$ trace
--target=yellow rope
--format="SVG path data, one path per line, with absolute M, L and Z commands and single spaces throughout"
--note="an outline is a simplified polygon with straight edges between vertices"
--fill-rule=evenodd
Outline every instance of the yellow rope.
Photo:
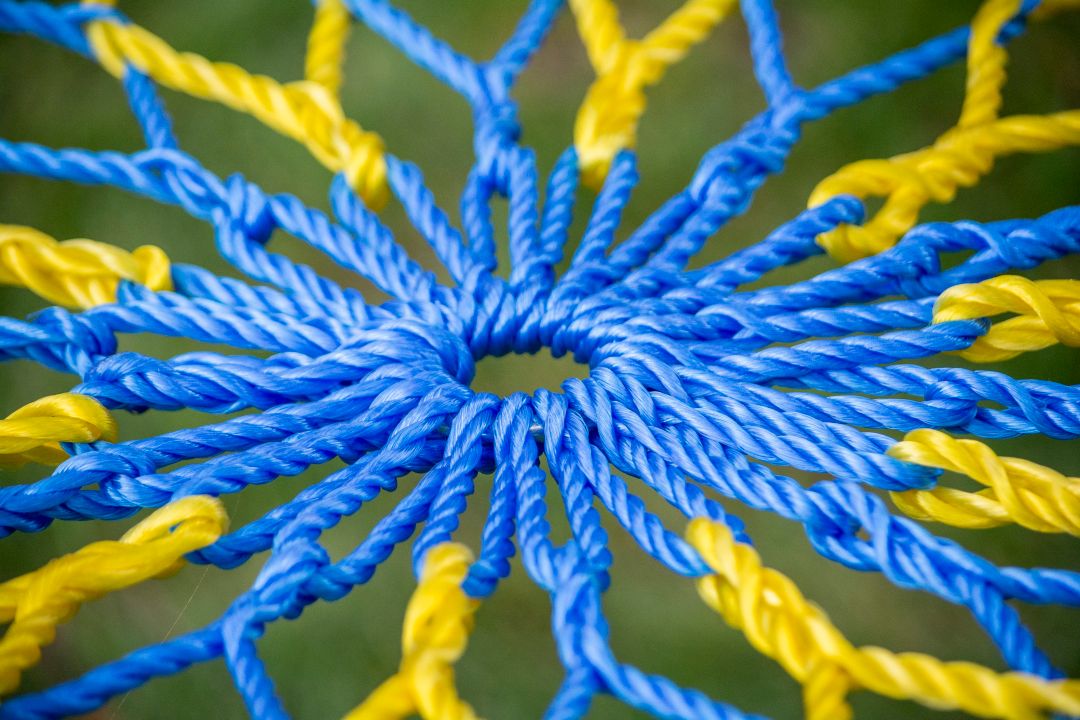
M 117 430 L 115 422 L 109 411 L 93 398 L 73 393 L 65 393 L 41 398 L 20 408 L 0 421 L 0 467 L 17 468 L 30 461 L 54 466 L 68 457 L 59 446 L 59 442 L 87 443 L 102 439 L 112 442 L 116 440 Z
M 987 0 L 978 10 L 972 22 L 967 58 L 967 72 L 965 92 L 960 117 L 956 124 L 956 128 L 971 128 L 986 124 L 997 119 L 1002 103 L 1002 91 L 1007 79 L 1005 67 L 1008 57 L 1006 50 L 997 43 L 997 38 L 1004 25 L 1019 12 L 1023 0 Z
M 1080 110 L 1041 116 L 1014 116 L 998 120 L 1007 54 L 995 41 L 1003 25 L 1016 15 L 1022 0 L 986 0 L 973 19 L 967 62 L 968 70 L 964 102 L 958 123 L 928 148 L 882 160 L 867 160 L 851 163 L 819 183 L 810 196 L 809 205 L 814 207 L 839 194 L 850 194 L 861 198 L 884 197 L 883 207 L 862 226 L 845 225 L 819 237 L 819 243 L 837 260 L 847 262 L 885 250 L 916 223 L 922 207 L 929 202 L 950 202 L 960 187 L 972 187 L 991 170 L 996 158 L 1018 152 L 1044 152 L 1080 143 Z M 1074 1 L 1051 3 L 1053 10 L 1079 5 Z
M 969 129 L 958 129 L 945 134 L 933 146 L 888 160 L 865 160 L 850 164 L 819 184 L 811 196 L 810 206 L 817 205 L 836 195 L 849 194 L 862 198 L 881 196 L 886 198 L 881 209 L 862 226 L 846 225 L 820 237 L 819 241 L 834 258 L 846 262 L 877 253 L 894 245 L 897 239 L 914 225 L 923 206 L 931 200 L 944 203 L 951 200 L 959 187 L 972 187 L 990 170 L 996 157 L 1021 152 L 1045 152 L 1080 143 L 1080 111 L 1074 110 L 1043 116 L 1014 116 Z
M 681 60 L 694 45 L 700 43 L 734 6 L 734 0 L 688 0 L 642 40 L 628 39 L 619 21 L 617 9 L 612 0 L 569 0 L 579 32 L 597 76 L 579 109 L 575 125 L 575 144 L 583 181 L 591 187 L 598 188 L 602 183 L 616 154 L 635 145 L 637 126 L 646 106 L 645 88 L 659 82 L 667 68 Z
M 402 720 L 417 715 L 425 720 L 475 720 L 477 716 L 471 706 L 457 695 L 453 666 L 465 651 L 479 601 L 468 597 L 461 587 L 473 558 L 469 549 L 457 543 L 445 543 L 427 551 L 418 586 L 409 602 L 403 628 L 403 656 L 398 672 L 380 685 L 363 702 L 346 716 L 346 720 Z
M 378 135 L 362 130 L 358 124 L 346 117 L 335 93 L 323 80 L 340 78 L 340 71 L 329 71 L 323 60 L 338 55 L 337 43 L 345 40 L 332 30 L 334 9 L 323 10 L 308 48 L 308 60 L 317 67 L 320 81 L 306 80 L 282 84 L 266 75 L 252 74 L 235 64 L 210 61 L 200 55 L 176 51 L 160 38 L 140 27 L 108 20 L 97 21 L 87 25 L 87 37 L 100 63 L 111 74 L 122 78 L 125 62 L 164 86 L 202 99 L 211 100 L 251 115 L 279 133 L 301 142 L 329 170 L 344 173 L 358 194 L 372 207 L 381 207 L 387 199 L 386 168 L 382 140 Z
M 71 307 L 84 308 L 115 301 L 117 286 L 122 279 L 138 282 L 156 290 L 171 289 L 170 263 L 164 252 L 155 246 L 141 246 L 130 253 L 111 245 L 83 239 L 60 242 L 33 228 L 0 224 L 0 283 L 26 287 L 47 300 Z M 87 443 L 101 439 L 116 441 L 116 424 L 109 411 L 92 398 L 72 392 L 42 398 L 17 410 L 0 422 L 0 467 L 17 468 L 30 461 L 54 466 L 68 457 L 58 443 L 65 442 Z
M 168 258 L 160 248 L 150 245 L 137 248 L 131 253 L 108 244 L 82 239 L 59 242 L 48 235 L 32 228 L 12 225 L 0 225 L 0 283 L 25 287 L 51 302 L 74 308 L 86 308 L 115 301 L 117 287 L 121 279 L 137 282 L 155 290 L 171 289 L 170 264 Z
M 1019 672 L 999 673 L 969 662 L 947 662 L 919 653 L 896 653 L 873 646 L 855 647 L 838 630 L 819 607 L 808 601 L 788 577 L 762 565 L 758 553 L 748 545 L 737 543 L 727 526 L 700 517 L 689 524 L 688 539 L 715 573 L 697 581 L 701 597 L 732 626 L 742 630 L 756 650 L 776 660 L 794 678 L 803 684 L 805 716 L 814 720 L 845 720 L 853 716 L 845 696 L 858 687 L 892 698 L 912 700 L 939 710 L 959 709 L 981 717 L 1033 720 L 1051 712 L 1073 715 L 1080 713 L 1080 680 L 1050 680 Z
M 0 622 L 9 624 L 0 644 L 0 695 L 17 689 L 22 672 L 40 661 L 41 648 L 54 641 L 57 626 L 73 617 L 83 603 L 114 591 L 129 587 L 150 578 L 172 573 L 182 567 L 184 554 L 207 546 L 217 540 L 227 527 L 227 517 L 219 500 L 204 496 L 192 496 L 177 501 L 157 511 L 135 526 L 118 541 L 97 542 L 50 562 L 41 568 L 0 585 Z
M 1003 275 L 975 284 L 956 285 L 943 292 L 935 304 L 934 322 L 989 317 L 1011 312 L 1018 316 L 993 324 L 986 335 L 977 339 L 971 347 L 959 353 L 964 358 L 978 362 L 988 362 L 1009 359 L 1025 352 L 1044 348 L 1059 343 L 1080 348 L 1080 280 L 1051 280 L 1035 281 L 1019 276 Z
M 351 28 L 351 15 L 341 0 L 320 0 L 316 8 L 314 20 L 308 39 L 305 61 L 305 80 L 325 87 L 332 97 L 338 98 L 343 81 L 343 67 L 345 56 L 345 48 Z
M 1014 522 L 1035 531 L 1080 535 L 1080 478 L 1068 477 L 1052 469 L 1018 458 L 1000 457 L 988 446 L 976 440 L 954 438 L 945 433 L 931 429 L 920 429 L 908 433 L 903 440 L 888 450 L 889 455 L 912 463 L 964 474 L 984 486 L 985 490 L 970 492 L 945 487 L 892 493 L 892 498 L 904 513 L 921 520 L 932 520 L 967 528 L 986 528 Z

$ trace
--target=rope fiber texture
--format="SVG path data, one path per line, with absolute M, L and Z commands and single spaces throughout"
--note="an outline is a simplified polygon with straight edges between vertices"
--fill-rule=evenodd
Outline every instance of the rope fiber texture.
M 1000 566 L 935 533 L 935 523 L 973 530 L 1012 524 L 1037 532 L 1080 536 L 1080 479 L 992 449 L 996 439 L 1041 435 L 1074 444 L 1080 436 L 1080 388 L 979 367 L 1059 344 L 1080 347 L 1080 280 L 1031 280 L 1020 273 L 1080 252 L 1080 205 L 1030 219 L 918 223 L 924 205 L 947 202 L 991 172 L 997 157 L 1080 145 L 1080 110 L 1001 116 L 1009 42 L 1030 25 L 1080 5 L 1072 0 L 985 0 L 969 24 L 807 90 L 788 71 L 771 0 L 688 0 L 638 40 L 627 36 L 612 0 L 532 0 L 495 55 L 481 62 L 460 53 L 386 0 L 316 0 L 301 79 L 285 82 L 179 49 L 127 19 L 112 1 L 66 5 L 0 0 L 0 30 L 37 37 L 94 61 L 121 82 L 147 147 L 128 154 L 0 140 L 0 172 L 120 189 L 183 210 L 212 227 L 218 252 L 245 280 L 170 261 L 162 249 L 53 238 L 40 229 L 0 225 L 0 283 L 24 287 L 53 305 L 24 319 L 0 317 L 0 359 L 30 361 L 77 377 L 72 391 L 31 402 L 0 420 L 0 464 L 50 466 L 37 482 L 0 484 L 0 536 L 43 532 L 54 522 L 140 520 L 118 541 L 99 541 L 0 585 L 0 719 L 19 720 L 85 715 L 159 677 L 221 658 L 252 717 L 278 720 L 290 714 L 258 652 L 266 627 L 365 584 L 398 546 L 409 543 L 417 588 L 405 612 L 400 666 L 346 717 L 468 720 L 484 714 L 459 694 L 454 675 L 486 599 L 511 571 L 514 557 L 551 600 L 551 628 L 565 676 L 545 714 L 551 720 L 582 718 L 600 693 L 656 718 L 720 720 L 760 717 L 617 659 L 602 604 L 613 559 L 602 518 L 614 520 L 655 562 L 696 584 L 704 602 L 802 685 L 806 718 L 843 720 L 854 715 L 847 696 L 859 691 L 995 719 L 1080 716 L 1080 680 L 1064 678 L 1021 619 L 1017 604 L 1080 605 L 1080 573 L 1062 569 Z M 758 241 L 708 265 L 687 269 L 709 238 L 751 205 L 756 189 L 783 167 L 807 124 L 958 62 L 968 75 L 957 123 L 924 148 L 844 166 L 817 184 L 805 210 Z M 787 577 L 763 564 L 742 523 L 717 498 L 796 522 L 822 557 L 966 608 L 1000 651 L 1003 669 L 853 644 Z M 706 153 L 687 184 L 630 233 L 618 232 L 637 178 L 635 143 L 650 88 L 727 18 L 741 12 L 766 109 Z M 343 112 L 345 44 L 359 22 L 462 97 L 474 116 L 475 162 L 463 184 L 460 228 L 440 209 L 420 170 Z M 233 568 L 261 561 L 256 580 L 210 625 L 121 656 L 51 688 L 19 693 L 20 680 L 83 603 L 196 563 Z M 181 148 L 158 87 L 237 109 L 299 143 L 330 172 L 329 213 L 235 175 L 220 178 Z M 543 177 L 518 121 L 513 85 L 564 10 L 572 15 L 596 76 L 578 111 L 572 142 Z M 470 388 L 477 359 L 544 349 L 589 364 L 589 375 L 550 390 L 499 397 Z M 344 463 L 257 519 L 229 530 L 220 498 L 339 459 Z M 277 231 L 317 249 L 391 297 L 379 305 L 269 247 Z M 382 493 L 396 492 L 396 504 L 345 557 L 332 561 L 320 536 Z M 114 413 L 182 410 L 231 415 L 155 437 L 118 437 Z M 413 260 L 377 213 L 395 201 L 447 271 L 448 284 Z M 236 349 L 159 358 L 117 348 L 124 334 L 152 334 Z M 454 536 L 481 472 L 493 475 L 479 548 L 468 548 Z M 836 264 L 806 280 L 758 283 L 771 273 L 826 253 Z M 687 517 L 688 527 L 669 527 L 644 501 L 653 493 Z M 595 194 L 583 233 L 570 237 L 581 185 Z M 556 543 L 549 513 L 562 513 L 570 539 Z M 496 228 L 491 204 L 507 202 L 506 228 Z M 503 236 L 510 268 L 497 273 Z

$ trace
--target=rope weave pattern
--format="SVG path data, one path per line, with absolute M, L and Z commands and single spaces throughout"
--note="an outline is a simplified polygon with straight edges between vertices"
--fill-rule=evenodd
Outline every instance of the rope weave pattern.
M 657 718 L 728 720 L 758 717 L 617 659 L 601 603 L 613 560 L 601 516 L 610 515 L 656 562 L 696 583 L 704 601 L 801 684 L 807 718 L 851 718 L 847 695 L 860 690 L 985 717 L 1022 718 L 1080 715 L 1080 681 L 1062 677 L 1020 618 L 1016 603 L 1080 605 L 1080 575 L 1067 570 L 998 566 L 923 526 L 929 521 L 976 529 L 1013 523 L 1038 532 L 1080 534 L 1080 481 L 1027 460 L 999 456 L 983 441 L 1036 434 L 1069 441 L 1080 437 L 1080 388 L 962 367 L 925 367 L 914 362 L 946 352 L 989 363 L 1057 344 L 1080 345 L 1080 282 L 1030 280 L 1015 274 L 1080 251 L 1080 205 L 1026 220 L 917 224 L 920 209 L 977 183 L 1003 154 L 1047 151 L 1080 143 L 1080 111 L 1000 117 L 1008 43 L 1031 21 L 1077 5 L 1074 0 L 986 0 L 970 24 L 809 90 L 798 86 L 787 69 L 776 13 L 768 0 L 688 0 L 641 40 L 627 38 L 613 0 L 568 0 L 596 77 L 579 110 L 573 142 L 542 181 L 533 150 L 522 143 L 512 88 L 563 9 L 561 0 L 532 0 L 498 53 L 482 63 L 458 52 L 385 0 L 317 0 L 301 80 L 283 82 L 173 48 L 106 2 L 76 5 L 0 0 L 0 31 L 32 35 L 94 60 L 121 81 L 148 147 L 133 154 L 0 141 L 0 171 L 115 188 L 182 209 L 213 226 L 218 251 L 252 283 L 170 261 L 155 247 L 126 250 L 90 240 L 58 241 L 33 228 L 0 226 L 0 282 L 23 286 L 56 305 L 24 319 L 0 318 L 0 359 L 28 359 L 79 378 L 72 392 L 41 399 L 0 420 L 0 463 L 57 465 L 47 478 L 0 487 L 0 536 L 44 531 L 53 521 L 120 520 L 155 509 L 117 542 L 96 543 L 0 585 L 0 718 L 52 718 L 88 713 L 153 679 L 222 657 L 253 718 L 289 717 L 257 649 L 267 625 L 366 583 L 397 546 L 409 541 L 418 586 L 406 612 L 400 667 L 347 717 L 458 720 L 479 717 L 455 686 L 455 673 L 484 600 L 510 572 L 515 553 L 531 580 L 551 596 L 553 638 L 566 675 L 544 717 L 581 718 L 601 692 Z M 749 207 L 757 187 L 783 168 L 805 125 L 966 58 L 968 82 L 958 124 L 923 150 L 847 165 L 818 184 L 806 209 L 758 242 L 702 268 L 686 269 L 708 238 Z M 965 607 L 993 641 L 1009 671 L 851 644 L 787 577 L 765 566 L 738 519 L 713 498 L 719 495 L 796 522 L 821 556 Z M 742 12 L 767 109 L 705 155 L 689 183 L 621 241 L 614 240 L 637 177 L 634 140 L 649 88 L 736 9 Z M 449 221 L 415 165 L 396 156 L 342 111 L 343 61 L 352 22 L 362 23 L 464 98 L 474 112 L 476 160 L 463 187 L 461 228 Z M 194 563 L 233 568 L 262 555 L 258 578 L 218 620 L 197 631 L 137 650 L 52 688 L 17 695 L 20 677 L 82 603 Z M 156 90 L 158 85 L 245 112 L 303 146 L 332 173 L 327 214 L 286 193 L 268 193 L 238 174 L 221 179 L 182 149 Z M 477 358 L 542 349 L 589 364 L 589 378 L 502 398 L 470 389 Z M 229 531 L 219 498 L 340 458 L 345 463 L 264 516 Z M 319 536 L 412 473 L 420 477 L 350 553 L 332 562 Z M 268 247 L 278 230 L 318 249 L 393 298 L 378 305 Z M 150 409 L 242 414 L 150 438 L 118 438 L 112 412 Z M 411 259 L 376 212 L 393 198 L 453 279 L 449 286 Z M 118 334 L 147 333 L 231 346 L 239 353 L 199 351 L 164 360 L 118 349 Z M 479 549 L 471 550 L 453 539 L 480 472 L 494 475 Z M 825 252 L 843 264 L 805 280 L 747 288 L 771 273 Z M 691 521 L 685 534 L 650 511 L 642 497 L 654 492 Z M 583 235 L 569 238 L 580 184 L 597 191 Z M 554 542 L 548 515 L 560 506 L 571 531 L 567 543 Z M 490 205 L 497 196 L 508 202 L 507 227 L 496 229 Z M 943 472 L 964 474 L 984 489 L 953 489 Z M 509 272 L 497 274 L 497 237 L 506 236 Z M 774 467 L 823 475 L 805 484 Z M 862 200 L 885 199 L 869 220 Z

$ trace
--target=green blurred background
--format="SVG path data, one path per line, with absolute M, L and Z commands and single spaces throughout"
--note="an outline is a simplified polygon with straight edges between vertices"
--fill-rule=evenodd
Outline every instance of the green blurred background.
M 691 583 L 665 572 L 645 557 L 608 517 L 616 565 L 605 604 L 618 657 L 749 710 L 787 719 L 801 715 L 798 686 L 701 604 Z M 365 587 L 336 603 L 313 606 L 299 621 L 274 623 L 259 646 L 289 710 L 298 718 L 338 717 L 396 669 L 402 613 L 413 586 L 404 552 L 398 552 Z M 952 123 L 959 109 L 964 70 L 958 65 L 885 97 L 876 98 L 808 128 L 785 173 L 768 181 L 751 210 L 712 238 L 702 261 L 745 246 L 800 210 L 816 181 L 849 161 L 922 147 Z M 641 183 L 627 212 L 625 228 L 634 226 L 688 180 L 701 154 L 761 109 L 741 20 L 733 17 L 653 90 L 640 133 Z M 1002 666 L 994 649 L 966 612 L 923 594 L 895 589 L 880 577 L 842 569 L 816 556 L 796 526 L 736 507 L 768 563 L 790 574 L 855 641 Z M 437 197 L 453 217 L 472 155 L 467 105 L 366 29 L 357 28 L 350 45 L 344 101 L 348 114 L 385 137 L 391 152 L 420 164 Z M 141 141 L 118 84 L 93 64 L 30 38 L 0 38 L 0 136 L 60 146 L 137 151 Z M 201 626 L 218 616 L 257 575 L 258 559 L 232 572 L 190 566 L 169 580 L 151 582 L 86 606 L 24 679 L 23 690 L 41 689 L 130 650 Z M 538 717 L 562 678 L 549 631 L 549 602 L 516 565 L 513 575 L 482 608 L 469 652 L 459 665 L 460 691 L 487 718 Z M 130 248 L 149 242 L 160 246 L 174 259 L 233 274 L 215 254 L 210 229 L 174 208 L 159 206 L 116 191 L 7 176 L 0 179 L 0 222 L 33 225 L 59 238 L 88 237 Z M 800 84 L 811 85 L 966 22 L 977 6 L 976 0 L 877 2 L 820 0 L 779 3 L 791 66 Z M 122 9 L 176 46 L 288 80 L 298 77 L 311 12 L 306 2 L 126 1 Z M 290 191 L 323 208 L 329 175 L 302 148 L 241 115 L 166 91 L 182 146 L 220 175 L 241 171 L 270 191 Z M 1003 159 L 990 177 L 946 208 L 927 208 L 925 219 L 993 219 L 1037 215 L 1080 200 L 1080 154 L 1071 151 Z M 536 148 L 544 172 L 569 141 L 575 110 L 592 76 L 569 17 L 564 15 L 518 88 L 525 142 Z M 1037 24 L 1013 45 L 1005 112 L 1045 112 L 1080 106 L 1080 19 L 1074 15 Z M 92 716 L 103 718 L 234 718 L 245 714 L 223 663 L 213 662 L 142 688 Z M 401 5 L 460 49 L 479 58 L 492 54 L 525 5 L 525 0 L 402 0 Z M 1079 568 L 1073 540 L 1011 528 L 967 532 L 936 528 L 999 563 Z M 0 577 L 9 578 L 95 539 L 116 538 L 134 523 L 59 523 L 38 535 L 9 537 L 0 546 Z M 571 360 L 538 356 L 483 359 L 474 386 L 497 393 L 558 387 L 564 378 L 587 372 Z M 1074 612 L 1026 606 L 1020 610 L 1054 660 L 1071 675 L 1080 674 L 1080 633 Z M 0 366 L 0 408 L 12 409 L 37 397 L 71 388 L 74 379 L 20 361 Z M 333 469 L 334 465 L 225 498 L 234 527 L 251 520 Z M 1015 375 L 1080 383 L 1075 351 L 1058 347 L 999 365 Z M 994 447 L 1080 475 L 1078 444 L 1023 437 Z M 387 496 L 328 533 L 325 543 L 336 558 L 353 548 L 396 498 Z M 216 420 L 190 411 L 121 417 L 123 438 L 134 438 Z M 630 34 L 641 35 L 676 5 L 673 1 L 626 0 L 620 3 Z M 290 237 L 275 237 L 275 245 L 344 284 L 372 288 Z M 860 717 L 954 717 L 859 694 L 853 700 Z M 432 255 L 393 203 L 383 214 L 401 242 L 431 267 Z M 141 336 L 122 338 L 123 348 L 165 357 L 195 348 L 181 341 Z M 0 287 L 6 314 L 21 317 L 43 306 L 27 291 Z M 461 536 L 469 542 L 478 537 L 489 479 L 482 477 Z M 640 717 L 611 699 L 599 699 L 591 718 Z M 1076 258 L 1040 268 L 1037 277 L 1077 277 Z M 796 279 L 830 266 L 821 257 L 775 279 Z M 31 482 L 43 471 L 32 467 L 9 475 L 3 482 Z M 654 507 L 679 532 L 684 522 L 664 507 Z

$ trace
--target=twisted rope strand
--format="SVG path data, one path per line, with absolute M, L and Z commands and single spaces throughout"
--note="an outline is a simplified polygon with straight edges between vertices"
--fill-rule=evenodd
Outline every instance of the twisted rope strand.
M 586 94 L 578 111 L 574 135 L 582 182 L 597 189 L 606 177 L 611 163 L 620 151 L 634 147 L 638 123 L 646 108 L 645 88 L 659 82 L 667 68 L 681 60 L 693 46 L 703 41 L 711 31 L 734 7 L 734 0 L 687 0 L 640 41 L 627 39 L 619 22 L 617 8 L 612 0 L 570 0 L 569 4 L 597 78 Z
M 58 443 L 90 443 L 99 440 L 114 442 L 117 438 L 116 423 L 109 411 L 96 400 L 83 394 L 65 393 L 38 399 L 16 410 L 0 421 L 0 467 L 17 468 L 30 461 L 46 465 L 57 465 L 68 456 Z
M 974 440 L 953 438 L 947 434 L 930 429 L 920 429 L 909 433 L 888 451 L 890 455 L 913 463 L 963 474 L 988 488 L 974 493 L 943 487 L 892 494 L 892 498 L 903 512 L 920 520 L 933 520 L 962 527 L 975 528 L 992 527 L 1012 522 L 1040 532 L 1063 532 L 1080 536 L 1080 478 L 1069 478 L 1049 468 L 1017 458 L 1000 457 L 984 444 Z
M 777 571 L 763 566 L 755 549 L 735 541 L 728 527 L 703 519 L 693 521 L 687 530 L 689 542 L 698 550 L 715 573 L 698 581 L 698 590 L 704 601 L 734 627 L 742 630 L 757 650 L 777 660 L 792 677 L 808 686 L 804 694 L 807 718 L 852 717 L 844 697 L 859 686 L 893 698 L 914 700 L 936 709 L 959 709 L 984 717 L 1011 718 L 1039 718 L 1045 712 L 1080 713 L 1080 680 L 1051 681 L 1020 673 L 999 674 L 966 662 L 944 662 L 919 653 L 892 653 L 879 647 L 854 647 L 832 624 L 821 609 L 807 601 L 791 580 Z
M 94 543 L 52 561 L 40 569 L 0 584 L 0 621 L 9 623 L 0 643 L 0 694 L 8 694 L 17 687 L 22 672 L 39 661 L 41 647 L 54 641 L 58 625 L 70 619 L 85 602 L 152 578 L 175 573 L 183 564 L 182 555 L 213 543 L 225 529 L 227 517 L 220 502 L 210 497 L 192 496 L 177 501 L 151 515 L 128 531 L 119 541 L 105 541 Z
M 0 283 L 25 287 L 47 300 L 66 307 L 87 308 L 115 301 L 121 279 L 137 282 L 152 290 L 171 290 L 170 263 L 164 252 L 155 246 L 140 246 L 130 253 L 108 244 L 82 239 L 59 242 L 44 233 L 24 226 L 0 225 Z
M 373 207 L 379 208 L 386 200 L 386 172 L 382 140 L 378 135 L 363 130 L 353 121 L 345 117 L 339 103 L 325 84 L 312 81 L 295 82 L 283 85 L 266 75 L 253 75 L 231 63 L 212 62 L 197 54 L 177 52 L 160 38 L 137 26 L 108 20 L 91 23 L 87 28 L 87 37 L 99 62 L 112 75 L 123 78 L 127 64 L 166 87 L 200 98 L 215 101 L 251 115 L 273 129 L 304 144 L 317 159 L 330 170 L 344 173 L 357 192 Z M 323 53 L 326 41 L 320 38 L 316 47 Z M 323 21 L 331 24 L 335 18 L 329 17 Z
M 454 682 L 453 664 L 463 655 L 479 603 L 466 595 L 460 587 L 474 558 L 469 550 L 460 544 L 448 543 L 431 548 L 426 554 L 418 585 L 408 604 L 403 628 L 401 665 L 398 672 L 375 689 L 365 701 L 347 714 L 346 720 L 405 719 L 415 714 L 426 720 L 475 720 L 477 716 L 469 705 L 458 697 Z
M 1080 348 L 1080 280 L 1054 280 L 1034 281 L 1018 276 L 1002 275 L 974 284 L 954 285 L 939 296 L 934 306 L 934 322 L 995 316 L 1004 313 L 1014 313 L 1019 316 L 992 325 L 989 331 L 960 354 L 964 358 L 978 362 L 990 362 L 1010 359 L 1025 352 L 1041 349 L 1059 343 Z
M 839 194 L 851 194 L 860 198 L 885 197 L 884 206 L 863 226 L 845 225 L 821 236 L 818 241 L 835 259 L 845 262 L 877 253 L 887 248 L 916 223 L 921 208 L 930 201 L 949 202 L 959 187 L 971 187 L 992 169 L 995 157 L 1020 152 L 1042 152 L 1080 143 L 1080 112 L 1074 111 L 1042 116 L 1014 116 L 998 120 L 1007 54 L 998 41 L 1002 29 L 1022 10 L 1022 0 L 986 0 L 973 19 L 967 59 L 967 77 L 964 102 L 958 123 L 927 148 L 885 160 L 867 160 L 849 164 L 818 184 L 808 201 L 811 207 Z
M 305 58 L 304 75 L 306 80 L 324 87 L 333 98 L 338 99 L 344 79 L 342 67 L 345 59 L 345 50 L 351 27 L 351 16 L 341 0 L 319 0 L 316 6 L 312 27 L 309 33 Z

